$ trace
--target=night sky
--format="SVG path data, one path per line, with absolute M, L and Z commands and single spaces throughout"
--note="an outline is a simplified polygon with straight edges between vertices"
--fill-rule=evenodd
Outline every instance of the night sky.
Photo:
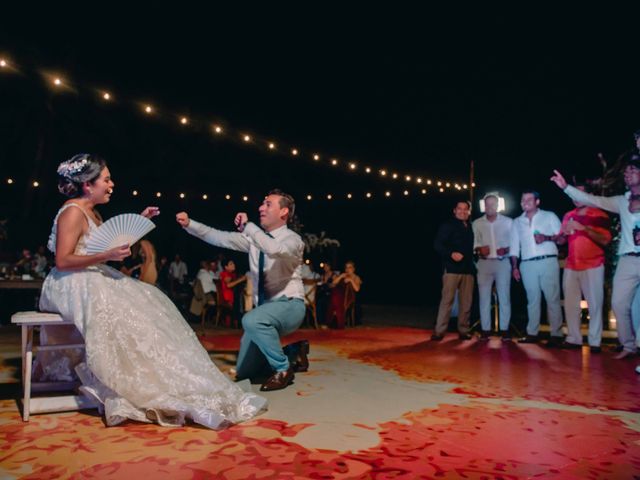
M 517 215 L 520 189 L 531 186 L 541 191 L 544 206 L 561 216 L 572 205 L 548 180 L 554 166 L 568 174 L 597 175 L 600 169 L 596 156 L 600 151 L 611 161 L 633 145 L 633 132 L 640 128 L 637 13 L 626 9 L 565 11 L 524 8 L 495 11 L 456 4 L 448 11 L 421 11 L 405 8 L 352 10 L 318 5 L 286 10 L 257 10 L 247 4 L 234 11 L 217 9 L 170 13 L 162 20 L 127 11 L 108 12 L 104 17 L 75 10 L 73 21 L 61 11 L 17 14 L 20 21 L 5 23 L 0 34 L 0 52 L 17 65 L 20 73 L 0 75 L 0 218 L 10 218 L 9 250 L 45 243 L 53 216 L 64 199 L 54 190 L 56 164 L 77 152 L 98 152 L 107 158 L 117 187 L 113 200 L 101 209 L 104 216 L 139 210 L 146 204 L 159 204 L 163 212 L 151 237 L 161 254 L 184 253 L 192 265 L 215 251 L 179 230 L 173 220 L 174 213 L 184 209 L 203 222 L 228 230 L 236 210 L 256 211 L 261 194 L 276 186 L 294 194 L 304 231 L 326 234 L 343 242 L 336 260 L 354 259 L 365 282 L 363 299 L 374 303 L 433 303 L 438 301 L 440 266 L 431 246 L 436 228 L 450 213 L 457 194 L 433 191 L 422 197 L 415 183 L 408 198 L 401 196 L 406 184 L 330 167 L 327 158 L 431 178 L 469 183 L 469 161 L 475 161 L 477 196 L 495 189 L 507 196 L 508 215 Z M 301 157 L 245 146 L 241 141 L 215 138 L 209 130 L 213 123 L 301 149 Z M 56 71 L 74 83 L 74 89 L 55 93 L 38 74 L 44 71 Z M 152 102 L 160 113 L 152 119 L 144 116 L 135 102 Z M 111 103 L 99 102 L 92 88 L 108 89 L 116 99 Z M 194 120 L 190 127 L 181 127 L 175 115 L 186 115 Z M 324 154 L 319 166 L 308 157 L 316 150 Z M 38 190 L 27 185 L 35 178 L 43 183 Z M 247 193 L 253 201 L 244 203 L 235 196 Z M 157 190 L 166 194 L 157 202 L 151 195 Z M 319 200 L 327 192 L 343 198 Z M 359 199 L 344 200 L 345 193 L 353 192 Z M 374 200 L 363 200 L 366 191 L 374 192 Z M 393 192 L 391 199 L 381 198 L 385 189 Z M 204 202 L 196 197 L 206 192 L 211 198 Z M 225 193 L 235 195 L 230 202 L 221 199 Z M 130 193 L 135 187 L 142 194 L 134 199 Z M 5 184 L 9 176 L 17 181 L 11 187 Z

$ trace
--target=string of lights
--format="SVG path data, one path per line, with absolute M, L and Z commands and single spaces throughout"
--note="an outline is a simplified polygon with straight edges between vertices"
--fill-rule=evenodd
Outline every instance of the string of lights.
M 344 160 L 316 151 L 304 151 L 299 147 L 233 128 L 226 121 L 210 122 L 201 118 L 173 113 L 162 109 L 153 102 L 128 101 L 118 95 L 118 103 L 134 105 L 136 110 L 149 117 L 158 117 L 172 118 L 183 128 L 196 128 L 206 131 L 213 137 L 232 141 L 264 151 L 276 153 L 293 158 L 302 159 L 347 173 L 375 177 L 392 182 L 404 182 L 405 188 L 417 187 L 421 193 L 425 187 L 433 187 L 434 191 L 443 193 L 446 189 L 468 190 L 469 184 L 458 181 L 430 178 L 427 174 L 405 173 L 383 167 L 377 167 L 361 162 Z M 50 72 L 39 71 L 48 86 L 56 91 L 79 91 L 81 84 L 73 83 L 63 75 Z M 82 87 L 82 89 L 92 93 L 95 100 L 109 103 L 116 102 L 116 97 L 111 90 Z M 0 72 L 7 74 L 21 72 L 25 69 L 3 56 L 0 60 Z M 471 187 L 475 187 L 475 183 L 471 182 Z M 8 184 L 13 180 L 7 179 Z
M 433 188 L 403 189 L 370 190 L 357 192 L 355 191 L 338 193 L 334 192 L 318 193 L 308 193 L 302 196 L 302 200 L 309 201 L 353 200 L 360 199 L 412 197 L 423 197 L 437 192 L 441 193 L 445 192 L 445 184 L 433 186 Z M 252 196 L 245 194 L 219 193 L 215 194 L 187 192 L 145 191 L 141 189 L 128 190 L 127 194 L 133 197 L 156 199 L 162 199 L 199 200 L 203 201 L 212 200 L 229 200 L 248 202 Z M 20 183 L 24 186 L 25 182 L 18 182 L 12 178 L 7 178 L 4 184 L 5 189 L 16 188 Z M 33 189 L 44 188 L 43 182 L 36 180 L 28 181 L 28 186 Z M 459 191 L 465 190 L 458 184 L 453 187 Z

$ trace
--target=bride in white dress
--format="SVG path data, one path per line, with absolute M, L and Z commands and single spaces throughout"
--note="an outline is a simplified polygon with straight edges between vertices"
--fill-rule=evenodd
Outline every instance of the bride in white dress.
M 109 202 L 114 185 L 105 161 L 93 155 L 80 154 L 61 164 L 58 169 L 60 191 L 71 198 L 62 207 L 55 218 L 48 246 L 56 254 L 56 265 L 44 282 L 40 302 L 40 310 L 60 313 L 64 319 L 72 320 L 85 340 L 86 360 L 75 368 L 83 384 L 81 390 L 99 401 L 104 411 L 107 425 L 115 425 L 128 419 L 170 426 L 183 425 L 187 419 L 210 428 L 218 429 L 252 418 L 266 408 L 266 400 L 228 379 L 212 362 L 191 328 L 171 301 L 155 287 L 131 278 L 104 264 L 108 261 L 120 261 L 130 254 L 129 246 L 121 246 L 99 254 L 87 255 L 85 248 L 87 240 L 102 221 L 94 206 Z M 149 207 L 141 214 L 149 218 L 159 214 L 157 207 Z

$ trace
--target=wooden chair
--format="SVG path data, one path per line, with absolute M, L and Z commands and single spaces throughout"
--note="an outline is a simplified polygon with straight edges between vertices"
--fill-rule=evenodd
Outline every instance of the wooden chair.
M 317 320 L 316 301 L 316 292 L 317 286 L 313 285 L 309 291 L 304 294 L 304 298 L 306 310 L 305 315 L 305 323 L 311 325 L 312 321 L 315 329 L 319 328 Z
M 355 327 L 355 313 L 356 293 L 351 284 L 347 282 L 345 289 L 344 303 L 345 321 L 345 326 L 349 327 L 350 326 Z
M 237 318 L 234 317 L 233 313 L 233 305 L 226 302 L 223 296 L 222 291 L 222 281 L 218 279 L 214 280 L 216 287 L 216 315 L 215 326 L 218 326 L 223 316 L 229 314 L 234 324 L 234 328 L 238 328 L 238 323 Z
M 84 343 L 72 344 L 39 345 L 34 347 L 33 340 L 34 329 L 45 325 L 49 328 L 60 325 L 73 325 L 73 323 L 65 321 L 60 315 L 56 314 L 30 311 L 31 312 L 18 312 L 11 317 L 11 323 L 21 326 L 22 334 L 21 350 L 22 356 L 23 411 L 23 421 L 28 421 L 30 414 L 71 411 L 98 407 L 96 401 L 83 395 L 48 396 L 37 398 L 31 398 L 32 392 L 41 391 L 55 391 L 74 390 L 80 382 L 32 382 L 32 374 L 33 354 L 35 350 L 46 351 L 62 350 L 76 348 L 85 348 Z

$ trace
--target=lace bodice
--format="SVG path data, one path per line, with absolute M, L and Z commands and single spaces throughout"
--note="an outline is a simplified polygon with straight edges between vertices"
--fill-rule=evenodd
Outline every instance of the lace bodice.
M 71 202 L 64 205 L 60 208 L 54 219 L 51 232 L 48 240 L 47 247 L 54 255 L 56 251 L 57 227 L 58 217 L 69 207 L 74 206 L 80 209 L 87 219 L 89 227 L 89 231 L 81 236 L 79 239 L 75 249 L 74 254 L 79 255 L 86 255 L 86 244 L 88 239 L 91 234 L 97 227 L 94 221 L 87 214 L 81 206 L 76 203 Z

